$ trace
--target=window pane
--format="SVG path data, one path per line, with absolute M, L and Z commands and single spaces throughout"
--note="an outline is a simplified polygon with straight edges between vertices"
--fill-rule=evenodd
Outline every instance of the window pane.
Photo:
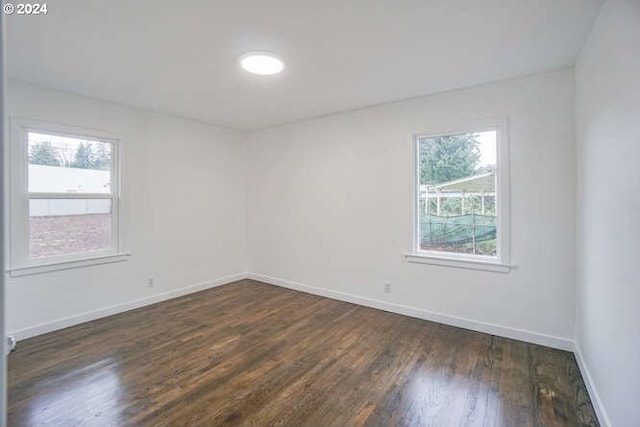
M 38 258 L 67 255 L 108 249 L 112 247 L 112 211 L 110 199 L 31 199 L 29 203 L 30 215 L 30 257 Z
M 27 132 L 29 161 L 28 172 L 28 192 L 53 193 L 111 193 L 111 165 L 112 143 L 34 132 Z
M 418 138 L 420 183 L 419 214 L 419 241 L 421 250 L 426 250 L 496 256 L 497 252 L 496 172 L 497 162 L 497 131 L 491 131 L 422 138 Z

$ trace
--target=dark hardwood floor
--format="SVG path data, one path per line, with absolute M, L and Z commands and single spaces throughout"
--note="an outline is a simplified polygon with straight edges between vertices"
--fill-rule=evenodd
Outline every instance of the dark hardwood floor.
M 9 397 L 8 420 L 10 426 L 211 426 L 215 425 L 370 426 L 565 426 L 598 425 L 574 358 L 571 353 L 424 321 L 246 280 L 22 341 L 9 359 Z

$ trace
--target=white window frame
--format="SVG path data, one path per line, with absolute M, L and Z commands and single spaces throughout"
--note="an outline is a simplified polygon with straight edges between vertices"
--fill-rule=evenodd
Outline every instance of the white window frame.
M 411 135 L 411 141 L 413 154 L 412 158 L 413 172 L 413 195 L 412 208 L 413 214 L 411 244 L 411 250 L 404 255 L 408 262 L 462 268 L 474 269 L 505 273 L 509 272 L 513 266 L 510 262 L 510 181 L 509 167 L 510 165 L 508 123 L 508 119 L 491 119 L 478 121 L 462 126 L 443 126 Z M 419 140 L 432 137 L 489 131 L 495 130 L 497 137 L 496 157 L 497 161 L 496 169 L 497 255 L 493 256 L 426 250 L 420 249 L 419 228 L 420 167 L 419 160 Z
M 8 273 L 12 277 L 44 273 L 52 271 L 123 261 L 129 256 L 130 252 L 122 250 L 121 227 L 121 148 L 122 138 L 118 135 L 109 132 L 51 123 L 21 118 L 10 118 L 9 158 L 10 162 L 8 180 L 10 205 L 8 214 L 9 218 L 9 240 L 10 244 Z M 28 135 L 29 131 L 99 141 L 112 144 L 111 165 L 111 193 L 28 193 L 28 166 L 29 162 Z M 34 259 L 29 256 L 29 199 L 111 199 L 112 227 L 111 248 L 68 255 L 47 257 L 40 259 Z

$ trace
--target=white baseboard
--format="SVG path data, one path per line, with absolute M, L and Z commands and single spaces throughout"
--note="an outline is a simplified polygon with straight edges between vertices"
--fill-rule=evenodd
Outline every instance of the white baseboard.
M 247 272 L 225 277 L 215 280 L 196 284 L 166 292 L 157 294 L 127 302 L 106 307 L 48 322 L 11 332 L 8 334 L 14 337 L 18 341 L 78 324 L 120 313 L 174 298 L 234 282 L 248 278 Z
M 610 427 L 612 425 L 603 405 L 594 383 L 592 377 L 584 359 L 582 353 L 579 343 L 575 342 L 574 354 L 584 382 L 588 392 L 597 417 L 602 427 Z
M 484 322 L 397 304 L 367 298 L 351 294 L 314 287 L 282 279 L 275 278 L 260 274 L 250 273 L 248 278 L 270 284 L 351 303 L 417 318 L 489 334 L 546 346 L 567 351 L 574 351 L 574 342 L 568 339 Z

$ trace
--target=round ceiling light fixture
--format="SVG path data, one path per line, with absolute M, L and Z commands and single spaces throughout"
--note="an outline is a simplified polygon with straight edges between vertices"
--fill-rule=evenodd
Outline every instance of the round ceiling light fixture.
M 240 58 L 240 64 L 245 70 L 254 74 L 263 75 L 270 75 L 280 73 L 284 68 L 284 64 L 280 58 L 273 54 L 268 52 L 252 52 L 244 55 Z

